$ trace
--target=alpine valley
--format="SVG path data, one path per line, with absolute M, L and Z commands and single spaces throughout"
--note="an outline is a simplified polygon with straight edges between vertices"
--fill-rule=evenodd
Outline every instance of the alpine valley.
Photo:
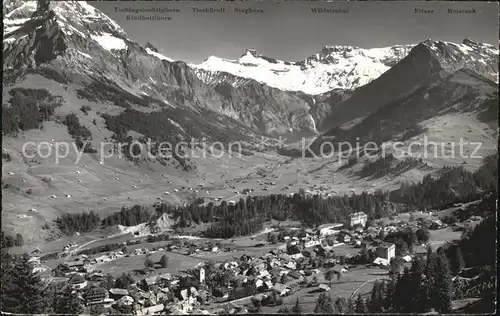
M 153 43 L 141 44 L 131 39 L 120 25 L 85 1 L 37 1 L 3 0 L 2 195 L 2 246 L 8 246 L 12 254 L 36 251 L 60 260 L 100 246 L 147 238 L 152 242 L 164 233 L 220 242 L 232 237 L 244 252 L 256 237 L 289 226 L 312 229 L 329 222 L 343 222 L 352 212 L 365 211 L 369 221 L 398 218 L 430 210 L 449 210 L 456 203 L 475 203 L 496 195 L 498 124 L 498 47 L 468 39 L 455 43 L 425 38 L 419 43 L 379 48 L 340 46 L 311 47 L 311 55 L 299 61 L 285 61 L 248 49 L 235 60 L 211 56 L 198 65 L 169 58 L 168 49 L 160 51 Z M 335 146 L 345 142 L 363 145 L 372 142 L 384 149 L 374 155 L 342 156 Z M 157 154 L 160 142 L 168 142 L 191 154 L 183 156 L 173 152 L 169 157 L 152 156 L 142 150 L 135 155 L 134 142 L 149 146 Z M 172 267 L 183 268 L 190 263 L 172 263 L 189 255 L 170 253 Z M 113 275 L 129 267 L 128 263 L 108 270 Z M 221 146 L 193 145 L 193 138 Z M 434 148 L 431 142 L 440 144 L 437 155 L 428 155 Z M 235 142 L 240 145 L 238 156 L 231 149 Z M 72 143 L 76 146 L 63 147 L 61 143 Z M 475 215 L 488 217 L 475 209 Z M 399 149 L 391 145 L 400 141 Z

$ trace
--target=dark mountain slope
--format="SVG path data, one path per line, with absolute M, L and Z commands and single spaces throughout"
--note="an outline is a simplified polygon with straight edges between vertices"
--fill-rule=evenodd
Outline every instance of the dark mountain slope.
M 390 102 L 408 95 L 422 87 L 428 86 L 438 82 L 450 74 L 460 69 L 469 69 L 491 80 L 497 80 L 498 72 L 498 50 L 491 45 L 481 44 L 467 39 L 460 44 L 428 40 L 414 47 L 406 57 L 378 78 L 357 90 L 352 97 L 338 105 L 338 109 L 332 112 L 329 118 L 325 120 L 319 130 L 329 130 L 353 119 L 366 116 L 376 111 Z
M 372 140 L 379 144 L 383 142 L 394 140 L 405 140 L 404 133 L 413 129 L 418 129 L 418 124 L 425 120 L 449 112 L 474 112 L 484 117 L 494 112 L 498 109 L 497 84 L 467 69 L 461 69 L 438 82 L 421 87 L 409 94 L 389 103 L 368 116 L 356 125 L 348 129 L 335 128 L 330 130 L 317 139 L 311 147 L 317 151 L 322 142 L 326 140 L 335 142 L 348 141 L 354 144 L 359 139 L 360 145 Z M 483 118 L 492 121 L 493 117 Z

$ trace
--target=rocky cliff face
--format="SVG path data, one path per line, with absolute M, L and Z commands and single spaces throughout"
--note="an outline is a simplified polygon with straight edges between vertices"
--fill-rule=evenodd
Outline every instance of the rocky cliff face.
M 433 57 L 438 60 L 442 68 L 446 71 L 452 73 L 460 69 L 468 69 L 486 78 L 498 83 L 498 48 L 491 45 L 477 42 L 470 39 L 465 39 L 460 43 L 455 43 L 439 41 L 427 40 L 420 44 L 424 48 L 428 49 Z

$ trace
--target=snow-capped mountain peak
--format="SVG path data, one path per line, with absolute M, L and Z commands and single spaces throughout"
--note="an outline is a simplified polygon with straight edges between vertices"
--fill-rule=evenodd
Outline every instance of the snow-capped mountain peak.
M 107 16 L 84 1 L 55 1 L 39 0 L 37 1 L 8 1 L 4 2 L 4 7 L 8 12 L 4 17 L 4 24 L 13 25 L 12 29 L 4 29 L 4 34 L 7 35 L 13 32 L 21 25 L 34 15 L 43 15 L 49 13 L 54 14 L 61 26 L 66 26 L 78 29 L 80 25 L 88 28 L 89 24 L 95 26 L 101 25 L 97 29 L 123 37 L 127 37 L 125 31 L 115 22 Z M 16 29 L 14 26 L 18 26 Z
M 117 51 L 127 50 L 130 41 L 125 32 L 116 22 L 103 13 L 84 1 L 53 1 L 43 0 L 33 1 L 5 0 L 2 7 L 6 13 L 3 18 L 4 28 L 3 50 L 4 54 L 4 69 L 34 68 L 39 65 L 55 60 L 64 60 L 69 63 L 78 63 L 79 59 L 83 57 L 87 60 L 100 55 L 104 55 L 108 58 L 116 57 Z
M 5 15 L 3 20 L 4 24 L 4 38 L 3 42 L 4 60 L 4 69 L 16 69 L 42 63 L 66 52 L 72 51 L 82 58 L 91 59 L 97 56 L 106 55 L 106 58 L 117 58 L 120 52 L 127 51 L 131 45 L 136 45 L 119 25 L 103 13 L 84 1 L 49 1 L 45 0 L 31 1 L 7 0 L 3 4 Z M 162 61 L 174 61 L 159 52 L 159 51 L 150 44 L 145 47 L 146 53 Z
M 318 53 L 298 62 L 284 61 L 264 56 L 253 49 L 247 49 L 243 55 L 237 60 L 231 60 L 211 56 L 199 65 L 190 65 L 196 70 L 199 77 L 207 82 L 213 82 L 213 78 L 219 73 L 227 73 L 247 79 L 252 79 L 272 87 L 287 91 L 299 91 L 314 95 L 337 89 L 355 89 L 375 79 L 408 54 L 413 45 L 399 45 L 385 48 L 363 49 L 358 47 L 346 46 L 326 46 Z
M 254 49 L 247 49 L 244 54 L 242 54 L 240 58 L 244 58 L 245 56 L 258 58 L 261 55 Z

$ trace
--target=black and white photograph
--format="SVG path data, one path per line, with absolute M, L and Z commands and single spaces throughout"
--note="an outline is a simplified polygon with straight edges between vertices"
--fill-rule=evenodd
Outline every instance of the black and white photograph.
M 497 302 L 497 266 L 499 6 L 498 2 L 452 1 L 95 1 L 3 0 L 1 283 L 0 311 L 6 315 L 114 315 L 317 314 L 495 314 Z

